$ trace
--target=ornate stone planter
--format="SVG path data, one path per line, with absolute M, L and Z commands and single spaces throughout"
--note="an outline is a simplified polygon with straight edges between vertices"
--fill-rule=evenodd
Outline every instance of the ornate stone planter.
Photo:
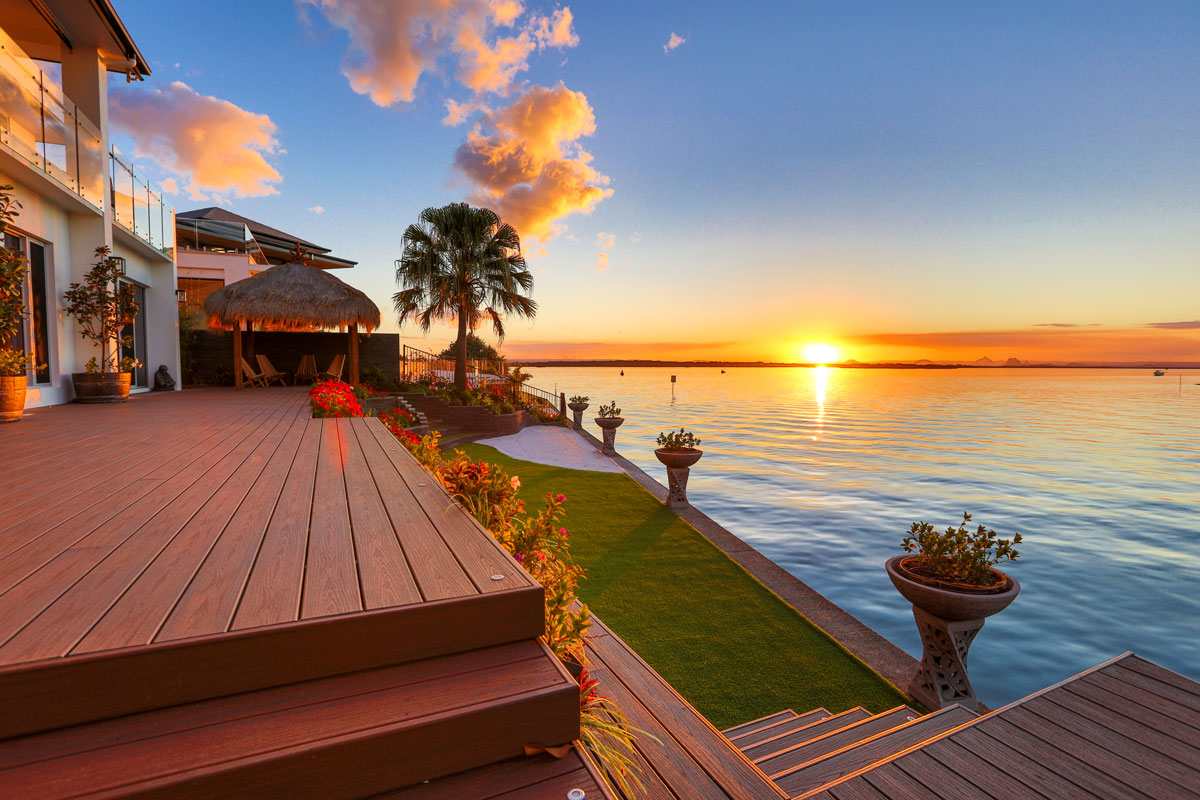
M 602 428 L 603 441 L 602 452 L 607 455 L 616 455 L 615 446 L 615 438 L 616 430 L 624 421 L 623 417 L 598 417 L 593 419 L 598 427 Z
M 101 373 L 72 373 L 72 379 L 76 396 L 74 402 L 88 404 L 125 402 L 128 398 L 132 374 L 128 372 L 105 372 Z
M 904 598 L 913 604 L 913 613 L 923 644 L 923 655 L 919 668 L 908 689 L 910 695 L 933 710 L 956 703 L 977 712 L 978 700 L 968 679 L 967 658 L 970 645 L 985 623 L 985 618 L 1003 611 L 1018 595 L 1021 586 L 1016 580 L 997 570 L 992 570 L 1002 580 L 996 589 L 984 590 L 960 587 L 922 579 L 907 572 L 901 564 L 911 556 L 899 555 L 886 561 L 886 570 L 891 581 Z
M 695 464 L 703 455 L 703 451 L 693 448 L 682 450 L 669 450 L 661 448 L 655 450 L 655 454 L 659 461 L 667 467 L 668 474 L 669 490 L 667 502 L 668 507 L 675 508 L 687 507 L 689 503 L 686 494 L 686 488 L 691 466 Z
M 572 410 L 574 418 L 573 423 L 574 430 L 582 430 L 583 422 L 583 412 L 589 407 L 589 403 L 568 403 L 568 407 Z
M 27 384 L 27 376 L 0 376 L 0 423 L 19 421 L 23 415 Z

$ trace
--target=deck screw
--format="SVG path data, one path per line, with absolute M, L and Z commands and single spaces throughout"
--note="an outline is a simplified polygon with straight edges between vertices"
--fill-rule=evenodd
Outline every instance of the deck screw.
M 500 581 L 505 579 L 505 576 L 502 574 L 494 574 L 490 576 L 493 581 Z
M 570 790 L 567 794 L 567 800 L 584 800 L 586 796 L 585 791 L 578 788 Z

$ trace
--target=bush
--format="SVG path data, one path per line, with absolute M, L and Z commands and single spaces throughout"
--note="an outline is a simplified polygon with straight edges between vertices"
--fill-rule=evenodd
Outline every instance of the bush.
M 996 583 L 991 568 L 999 563 L 1016 560 L 1020 555 L 1012 546 L 1021 543 L 1023 537 L 1017 532 L 1011 540 L 997 538 L 996 532 L 980 524 L 972 534 L 966 527 L 966 523 L 971 521 L 971 514 L 963 512 L 963 521 L 957 528 L 950 526 L 940 534 L 930 523 L 914 522 L 902 543 L 905 552 L 915 554 L 904 567 L 920 576 L 946 582 L 978 586 L 990 586 Z
M 360 376 L 362 383 L 379 391 L 392 391 L 397 385 L 379 367 L 368 367 L 361 370 Z

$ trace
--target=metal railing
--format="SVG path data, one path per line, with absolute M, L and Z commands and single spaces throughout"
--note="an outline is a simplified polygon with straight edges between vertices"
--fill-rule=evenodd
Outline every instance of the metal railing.
M 514 401 L 529 408 L 537 408 L 554 415 L 565 416 L 564 395 L 551 392 L 523 383 L 518 387 L 513 385 L 506 373 L 504 361 L 478 360 L 467 360 L 468 382 L 475 387 L 497 384 L 510 386 Z M 456 361 L 407 345 L 402 345 L 400 378 L 406 381 L 414 382 L 431 377 L 441 381 L 453 381 Z
M 104 157 L 100 129 L 81 112 L 64 93 L 59 82 L 40 68 L 4 30 L 0 27 L 0 144 L 96 209 L 104 210 L 103 176 Z

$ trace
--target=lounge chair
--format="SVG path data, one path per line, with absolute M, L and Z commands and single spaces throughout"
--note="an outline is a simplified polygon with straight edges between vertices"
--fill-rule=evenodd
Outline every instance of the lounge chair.
M 314 355 L 303 355 L 301 359 L 295 375 L 294 385 L 302 379 L 309 381 L 315 381 L 319 376 Z
M 260 373 L 256 373 L 244 357 L 240 361 L 244 379 L 249 381 L 252 386 L 260 386 L 265 388 L 267 384 L 265 376 Z
M 285 374 L 275 369 L 266 355 L 258 354 L 256 358 L 258 362 L 261 373 L 267 385 L 277 379 L 281 385 L 286 386 L 285 378 Z
M 334 357 L 329 367 L 326 371 L 319 374 L 318 377 L 330 380 L 341 380 L 345 361 L 345 355 L 339 355 Z

